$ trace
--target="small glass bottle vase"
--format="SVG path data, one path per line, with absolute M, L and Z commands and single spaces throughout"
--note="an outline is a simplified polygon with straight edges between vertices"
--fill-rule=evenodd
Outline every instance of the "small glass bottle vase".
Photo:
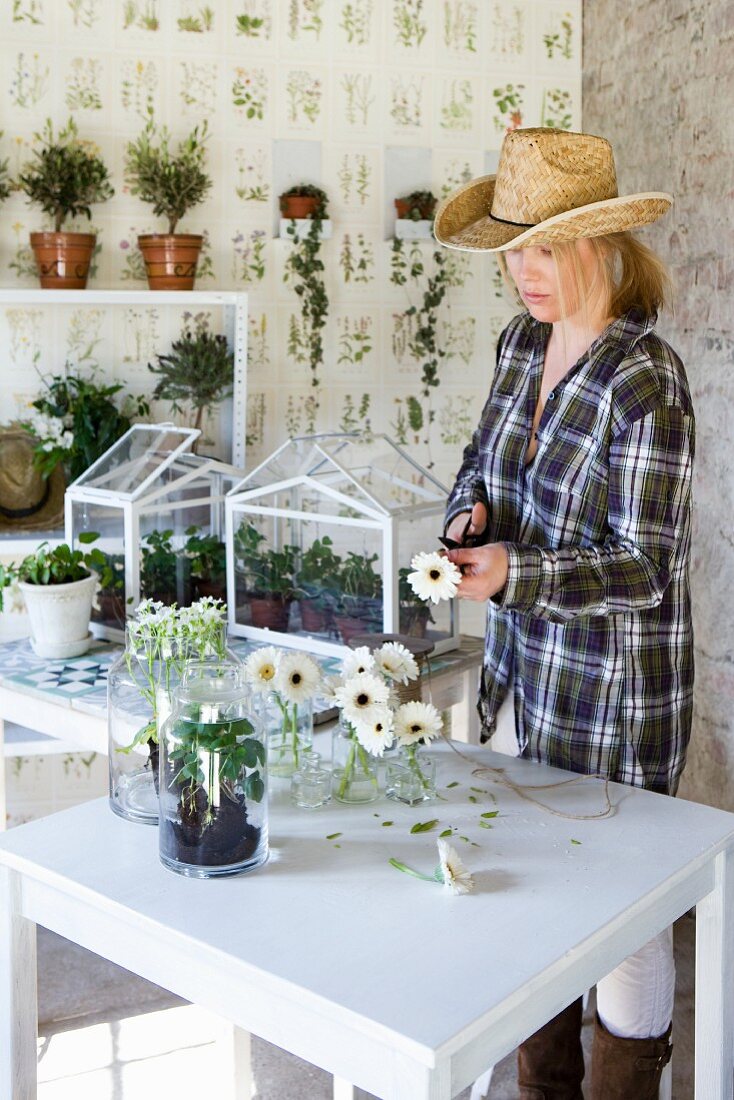
M 168 869 L 190 877 L 209 878 L 245 872 L 262 864 L 268 857 L 268 811 L 266 750 L 260 725 L 252 710 L 250 692 L 240 669 L 234 667 L 218 668 L 205 662 L 191 662 L 179 687 L 173 692 L 173 711 L 161 728 L 159 814 L 159 852 L 161 861 Z
M 368 803 L 376 800 L 380 794 L 376 760 L 360 743 L 353 729 L 347 723 L 335 726 L 332 737 L 332 796 L 342 803 Z
M 396 757 L 388 761 L 386 765 L 385 793 L 388 798 L 413 806 L 436 798 L 435 776 L 436 772 L 435 761 L 422 753 L 420 745 L 400 746 Z
M 319 753 L 309 750 L 303 750 L 300 755 L 299 766 L 293 774 L 291 781 L 291 800 L 298 807 L 304 809 L 316 809 L 328 803 L 331 799 L 331 772 L 322 766 Z
M 312 699 L 297 703 L 286 701 L 279 692 L 271 692 L 261 697 L 260 710 L 267 737 L 268 765 L 270 777 L 290 778 L 299 766 L 302 752 L 311 748 L 313 741 L 313 704 Z

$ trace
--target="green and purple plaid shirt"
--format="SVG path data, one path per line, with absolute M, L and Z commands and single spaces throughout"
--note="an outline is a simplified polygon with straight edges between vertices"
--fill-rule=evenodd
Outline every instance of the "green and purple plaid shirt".
M 685 759 L 692 717 L 693 647 L 688 574 L 690 542 L 690 494 L 695 435 L 693 410 L 683 364 L 669 346 L 653 332 L 655 319 L 630 311 L 610 325 L 548 396 L 538 430 L 538 453 L 527 467 L 524 459 L 538 399 L 549 327 L 523 312 L 510 323 L 500 338 L 493 386 L 449 499 L 446 521 L 482 500 L 489 510 L 488 540 L 505 542 L 509 555 L 508 583 L 489 603 L 484 672 L 479 708 L 487 734 L 513 676 L 519 748 L 524 756 L 576 772 L 597 773 L 628 784 L 674 794 Z

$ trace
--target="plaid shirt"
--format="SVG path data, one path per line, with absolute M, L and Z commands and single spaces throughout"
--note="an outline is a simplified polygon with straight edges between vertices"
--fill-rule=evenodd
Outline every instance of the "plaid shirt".
M 524 458 L 538 401 L 549 327 L 523 312 L 508 325 L 499 340 L 497 366 L 491 391 L 449 499 L 446 522 L 479 500 L 488 505 L 488 540 L 505 542 L 510 560 L 506 587 L 489 602 L 484 670 L 479 708 L 487 735 L 513 675 L 518 743 L 523 756 L 577 772 L 597 773 L 634 785 L 674 794 L 685 760 L 692 715 L 693 655 L 688 571 L 690 540 L 690 486 L 695 434 L 693 411 L 684 368 L 673 350 L 653 332 L 655 321 L 632 310 L 611 324 L 549 394 L 539 425 L 536 458 L 526 467 Z

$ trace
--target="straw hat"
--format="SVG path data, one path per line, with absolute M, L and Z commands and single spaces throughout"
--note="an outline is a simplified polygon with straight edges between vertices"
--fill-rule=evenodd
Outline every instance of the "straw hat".
M 593 135 L 546 128 L 530 128 L 511 131 L 503 141 L 496 175 L 483 176 L 461 186 L 444 199 L 435 214 L 434 231 L 436 239 L 447 247 L 470 252 L 493 251 L 555 243 L 627 230 L 655 221 L 668 210 L 674 199 L 667 193 L 650 192 L 619 197 L 612 148 L 605 139 Z
M 62 469 L 59 464 L 47 479 L 43 478 L 33 465 L 34 440 L 25 430 L 17 425 L 0 428 L 0 530 L 43 530 L 52 529 L 63 523 L 65 482 Z

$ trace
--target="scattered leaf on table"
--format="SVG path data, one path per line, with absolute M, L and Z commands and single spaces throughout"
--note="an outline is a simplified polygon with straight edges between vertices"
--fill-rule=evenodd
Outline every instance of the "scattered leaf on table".
M 577 845 L 581 845 L 582 842 L 576 839 L 571 838 L 571 844 Z
M 475 787 L 471 787 L 470 790 L 476 793 L 481 794 L 488 794 L 489 792 L 485 789 Z
M 387 827 L 391 826 L 395 823 L 394 822 L 389 820 L 386 820 L 381 822 L 382 827 Z
M 479 822 L 479 826 L 486 829 L 492 829 L 493 827 L 492 823 L 488 821 L 480 820 Z
M 438 823 L 438 819 L 433 819 L 429 821 L 415 824 L 410 828 L 410 833 L 413 834 L 431 831 Z
M 457 781 L 453 781 L 449 783 L 448 783 L 446 789 L 450 789 L 459 786 L 459 782 Z
M 487 819 L 496 818 L 500 812 L 497 810 L 493 811 L 482 813 L 481 818 Z
M 334 847 L 337 848 L 341 848 L 341 845 L 339 844 L 335 844 Z
M 438 837 L 443 838 L 448 837 L 453 835 L 453 828 L 447 828 L 440 833 Z
M 476 796 L 469 794 L 468 799 L 471 803 L 475 804 L 479 801 L 477 800 Z
M 327 841 L 328 840 L 333 840 L 342 836 L 342 832 L 335 832 L 337 833 L 330 834 L 326 836 Z

